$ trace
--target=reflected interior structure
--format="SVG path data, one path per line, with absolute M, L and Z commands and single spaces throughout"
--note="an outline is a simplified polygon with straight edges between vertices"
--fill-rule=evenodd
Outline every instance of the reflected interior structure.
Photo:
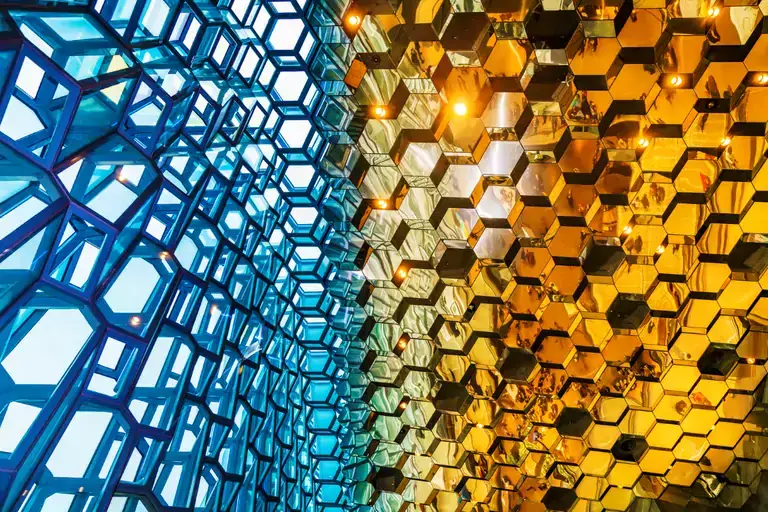
M 358 502 L 379 511 L 424 510 L 556 511 L 767 509 L 765 484 L 768 455 L 765 376 L 768 357 L 768 292 L 766 123 L 768 119 L 768 42 L 765 1 L 639 0 L 355 0 L 347 7 L 346 42 L 354 56 L 345 79 L 358 106 L 350 177 L 363 200 L 353 221 L 363 240 L 357 259 L 367 282 L 358 298 L 366 313 L 365 403 L 372 408 L 364 429 L 372 439 L 366 454 L 374 466 L 366 482 L 355 484 Z

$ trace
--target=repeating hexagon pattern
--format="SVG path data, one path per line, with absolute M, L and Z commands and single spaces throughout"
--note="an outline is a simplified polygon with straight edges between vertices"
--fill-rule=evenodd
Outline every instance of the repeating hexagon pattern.
M 545 511 L 766 509 L 764 475 L 768 462 L 765 378 L 768 356 L 768 173 L 766 134 L 768 86 L 768 5 L 765 1 L 497 0 L 356 0 L 347 7 L 344 42 L 355 56 L 344 79 L 359 107 L 350 131 L 357 143 L 348 168 L 362 199 L 353 221 L 363 240 L 357 259 L 367 282 L 357 300 L 366 312 L 365 402 L 370 406 L 368 456 L 375 466 L 367 482 L 356 484 L 359 501 L 378 511 L 421 510 Z
M 353 358 L 364 311 L 352 301 L 361 286 L 347 239 L 355 203 L 335 144 L 350 142 L 343 132 L 353 113 L 341 90 L 346 66 L 334 64 L 331 43 L 343 6 L 303 1 L 112 0 L 0 1 L 0 511 L 54 512 L 107 511 L 331 511 L 349 508 L 346 462 L 367 407 L 350 403 L 359 388 L 348 372 L 347 356 Z M 337 77 L 320 79 L 320 69 Z
M 0 512 L 159 511 L 569 511 L 766 510 L 768 506 L 768 226 L 768 146 L 768 0 L 353 0 L 21 0 L 0 6 Z

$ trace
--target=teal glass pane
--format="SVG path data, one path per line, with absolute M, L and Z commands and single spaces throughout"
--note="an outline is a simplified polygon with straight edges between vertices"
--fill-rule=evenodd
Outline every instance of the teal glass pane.
M 354 111 L 344 99 L 344 65 L 331 62 L 338 40 L 333 31 L 343 6 L 316 1 L 188 0 L 42 0 L 0 4 L 0 461 L 0 511 L 332 511 L 356 508 L 370 497 L 358 484 L 372 472 L 359 441 L 366 416 L 359 401 L 366 387 L 360 367 L 364 313 L 355 299 L 363 283 L 356 266 L 351 218 L 360 202 L 339 155 L 349 150 L 344 133 Z

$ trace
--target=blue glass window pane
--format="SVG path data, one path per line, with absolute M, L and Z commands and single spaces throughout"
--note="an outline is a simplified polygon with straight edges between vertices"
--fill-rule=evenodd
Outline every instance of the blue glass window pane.
M 349 370 L 346 357 L 362 347 L 357 336 L 364 316 L 353 299 L 360 287 L 346 242 L 354 211 L 343 204 L 348 184 L 336 157 L 338 136 L 353 113 L 326 92 L 344 77 L 321 71 L 333 52 L 334 37 L 319 37 L 334 20 L 313 14 L 321 2 L 227 0 L 216 2 L 193 0 L 39 0 L 8 10 L 0 6 L 0 317 L 0 510 L 92 511 L 225 510 L 336 510 L 353 507 L 350 481 L 366 478 L 369 470 L 347 471 L 350 441 L 365 419 L 349 412 L 348 399 L 362 397 L 366 377 Z

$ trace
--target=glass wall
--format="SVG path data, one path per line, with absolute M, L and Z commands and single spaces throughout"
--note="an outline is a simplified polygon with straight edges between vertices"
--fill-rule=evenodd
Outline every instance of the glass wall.
M 347 447 L 355 443 L 349 426 L 365 418 L 346 405 L 363 387 L 349 371 L 347 356 L 355 357 L 362 317 L 354 298 L 361 285 L 348 249 L 349 218 L 357 199 L 344 174 L 345 127 L 351 117 L 350 105 L 337 97 L 346 64 L 333 50 L 339 6 L 290 1 L 68 0 L 14 3 L 0 6 L 0 378 L 0 511 L 335 510 L 345 509 Z

